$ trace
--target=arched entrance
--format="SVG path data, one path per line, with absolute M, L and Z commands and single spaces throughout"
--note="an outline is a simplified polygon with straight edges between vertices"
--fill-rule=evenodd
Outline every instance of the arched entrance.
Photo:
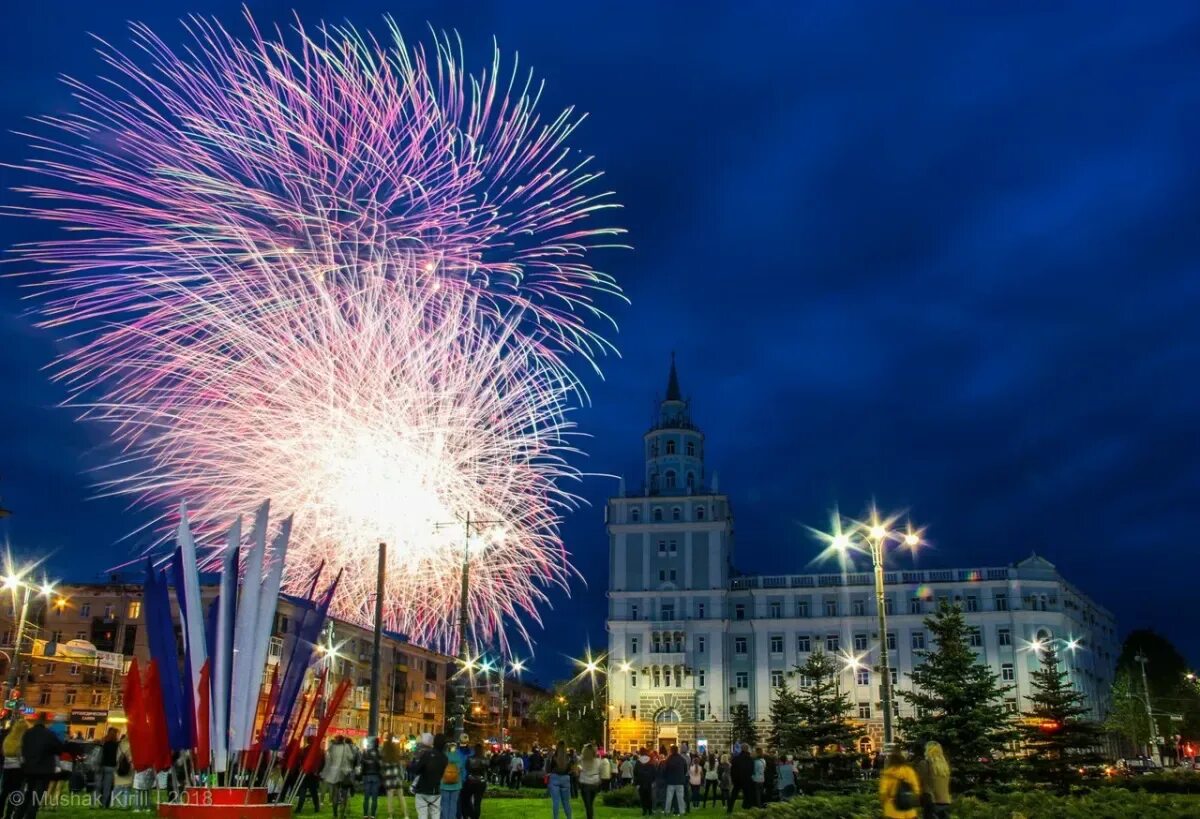
M 664 708 L 655 715 L 656 742 L 659 746 L 677 744 L 679 740 L 679 726 L 681 722 L 681 715 L 673 708 Z

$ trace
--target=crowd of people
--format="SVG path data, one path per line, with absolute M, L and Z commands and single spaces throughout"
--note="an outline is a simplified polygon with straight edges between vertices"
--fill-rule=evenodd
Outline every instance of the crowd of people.
M 297 816 L 310 806 L 315 813 L 327 799 L 335 819 L 346 819 L 352 793 L 361 791 L 363 819 L 410 817 L 405 793 L 413 794 L 417 819 L 480 819 L 487 786 L 546 788 L 552 819 L 573 819 L 573 801 L 581 800 L 585 819 L 594 819 L 597 795 L 606 791 L 632 788 L 643 815 L 683 815 L 714 804 L 731 814 L 739 803 L 744 810 L 797 797 L 802 774 L 793 755 L 777 755 L 736 742 L 729 754 L 681 751 L 677 746 L 606 756 L 589 743 L 578 752 L 561 742 L 550 748 L 492 750 L 470 742 L 464 733 L 457 743 L 440 734 L 402 740 L 390 734 L 383 743 L 370 738 L 361 744 L 340 734 L 313 755 L 317 762 L 311 773 L 271 771 L 266 782 L 270 800 L 292 802 Z M 90 793 L 97 807 L 122 806 L 148 812 L 152 788 L 170 786 L 150 772 L 134 771 L 128 739 L 111 728 L 99 743 L 66 737 L 64 725 L 43 715 L 31 722 L 20 718 L 0 735 L 0 819 L 35 819 L 40 806 L 55 804 L 65 791 Z M 950 769 L 939 744 L 931 741 L 911 761 L 901 748 L 863 760 L 863 776 L 877 778 L 884 819 L 944 819 L 950 815 Z

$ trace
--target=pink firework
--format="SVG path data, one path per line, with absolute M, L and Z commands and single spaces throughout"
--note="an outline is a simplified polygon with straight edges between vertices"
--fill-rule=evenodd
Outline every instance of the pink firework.
M 407 46 L 393 26 L 386 44 L 347 28 L 296 29 L 293 48 L 282 34 L 237 40 L 212 21 L 191 20 L 192 42 L 180 57 L 143 26 L 133 28 L 138 59 L 107 48 L 101 53 L 118 74 L 104 91 L 71 80 L 83 113 L 43 120 L 51 134 L 31 137 L 40 153 L 28 166 L 47 182 L 24 188 L 35 200 L 26 213 L 75 229 L 61 240 L 18 248 L 18 253 L 53 275 L 37 286 L 45 326 L 74 328 L 77 346 L 59 361 L 57 371 L 89 418 L 110 422 L 127 455 L 107 489 L 163 510 L 187 499 L 199 528 L 215 533 L 266 496 L 280 513 L 296 515 L 287 581 L 298 590 L 319 562 L 346 571 L 337 613 L 366 618 L 377 541 L 391 546 L 387 624 L 428 643 L 452 649 L 463 549 L 471 551 L 473 624 L 478 639 L 503 638 L 502 619 L 536 616 L 546 583 L 565 584 L 570 568 L 558 534 L 559 516 L 575 499 L 558 484 L 579 474 L 566 460 L 569 403 L 581 391 L 568 362 L 578 356 L 592 364 L 609 345 L 591 325 L 609 321 L 596 302 L 621 295 L 613 279 L 589 267 L 585 257 L 621 231 L 592 223 L 610 204 L 584 159 L 574 160 L 565 143 L 578 121 L 570 110 L 543 122 L 533 79 L 501 74 L 499 55 L 475 78 L 464 72 L 460 50 L 442 36 L 431 53 Z M 467 538 L 460 519 L 493 521 Z

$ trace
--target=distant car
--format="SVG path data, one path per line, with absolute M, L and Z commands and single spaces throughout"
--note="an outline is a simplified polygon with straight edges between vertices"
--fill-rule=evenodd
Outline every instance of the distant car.
M 1161 764 L 1150 758 L 1145 756 L 1134 757 L 1118 760 L 1116 766 L 1117 770 L 1129 775 L 1140 775 L 1160 771 L 1162 768 Z

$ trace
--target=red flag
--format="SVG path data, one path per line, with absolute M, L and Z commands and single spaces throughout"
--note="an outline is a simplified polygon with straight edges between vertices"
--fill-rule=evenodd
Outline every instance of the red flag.
M 301 709 L 298 717 L 291 727 L 284 757 L 284 770 L 293 770 L 301 761 L 298 755 L 300 749 L 302 736 L 324 689 L 328 665 L 321 672 L 305 704 Z
M 317 734 L 305 758 L 303 768 L 304 772 L 308 774 L 315 774 L 320 760 L 320 750 L 333 719 L 340 707 L 341 703 L 350 687 L 350 679 L 343 679 L 339 685 L 330 701 L 325 714 L 320 723 Z
M 165 710 L 163 704 L 157 663 L 151 659 L 143 684 L 143 703 L 149 742 L 146 744 L 154 750 L 151 756 L 153 767 L 158 770 L 168 770 L 171 766 L 172 759 L 167 730 Z
M 131 661 L 124 683 L 123 702 L 127 723 L 127 731 L 132 757 L 131 762 L 135 770 L 142 770 L 153 765 L 154 751 L 147 728 L 141 676 L 136 656 Z
M 197 770 L 203 772 L 207 771 L 209 767 L 211 754 L 210 741 L 210 661 L 206 660 L 201 669 L 197 692 L 196 733 L 197 741 L 195 765 Z

